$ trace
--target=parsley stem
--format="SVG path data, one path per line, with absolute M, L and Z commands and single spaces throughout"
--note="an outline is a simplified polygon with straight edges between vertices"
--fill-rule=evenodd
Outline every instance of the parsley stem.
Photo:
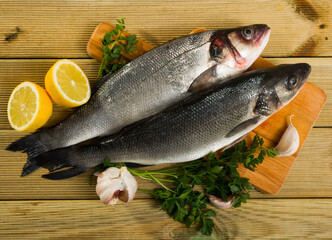
M 144 173 L 142 174 L 146 174 L 161 175 L 170 176 L 176 178 L 177 178 L 177 177 L 176 173 L 170 173 L 156 172 L 147 172 L 147 171 Z
M 166 174 L 161 174 L 158 172 L 152 172 L 136 170 L 128 168 L 127 168 L 131 173 L 141 178 L 146 180 L 150 180 L 170 182 L 174 182 L 175 181 L 171 179 L 161 178 L 154 177 L 153 175 L 164 175 Z M 167 174 L 167 176 L 173 177 L 175 178 L 178 177 L 172 174 Z
M 158 170 L 159 171 L 155 171 L 139 170 L 135 170 L 131 169 L 132 173 L 136 174 L 138 176 L 152 175 L 161 175 L 168 176 L 172 177 L 177 178 L 177 174 L 176 172 L 172 173 L 165 173 Z
M 157 179 L 152 175 L 150 175 L 152 179 L 153 179 L 158 183 L 164 188 L 169 191 L 175 194 L 176 194 L 176 192 L 167 187 L 163 184 Z
M 149 175 L 148 177 L 142 176 L 138 176 L 141 178 L 147 180 L 156 180 L 156 179 L 160 181 L 169 182 L 173 182 L 171 183 L 176 182 L 174 180 L 162 178 L 158 178 L 154 177 L 155 178 L 150 177 L 153 175 Z
M 160 178 L 154 178 L 157 179 L 160 181 L 169 182 L 174 183 L 175 181 L 170 179 Z
M 150 178 L 137 175 L 139 177 L 146 180 L 153 180 Z
M 178 170 L 182 167 L 181 166 L 179 167 L 170 168 L 158 170 L 158 172 L 162 173 L 171 171 Z
M 147 193 L 152 195 L 156 195 L 155 194 L 153 191 L 144 189 L 136 189 L 139 191 Z

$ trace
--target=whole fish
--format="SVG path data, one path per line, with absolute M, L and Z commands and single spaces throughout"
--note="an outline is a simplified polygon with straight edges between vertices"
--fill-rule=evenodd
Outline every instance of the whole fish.
M 160 46 L 152 50 L 129 63 L 116 73 L 107 75 L 96 84 L 91 98 L 88 103 L 79 108 L 76 112 L 60 123 L 52 127 L 44 129 L 10 144 L 6 150 L 26 152 L 31 157 L 53 149 L 65 147 L 97 137 L 114 133 L 132 123 L 157 113 L 174 103 L 184 98 L 192 92 L 210 84 L 216 80 L 214 76 L 218 76 L 220 80 L 246 70 L 258 57 L 266 45 L 270 34 L 270 28 L 266 25 L 252 25 L 233 29 L 208 31 L 182 37 Z M 35 170 L 30 167 L 28 161 L 23 175 Z
M 30 160 L 35 164 L 53 171 L 66 167 L 74 167 L 69 169 L 42 176 L 49 179 L 63 179 L 80 174 L 101 163 L 107 158 L 114 162 L 127 162 L 148 165 L 185 162 L 199 158 L 209 153 L 231 144 L 252 130 L 281 108 L 290 102 L 297 94 L 306 81 L 310 72 L 310 65 L 303 63 L 301 64 L 285 65 L 253 71 L 231 79 L 190 97 L 183 102 L 143 121 L 135 127 L 124 129 L 120 135 L 107 137 L 97 143 L 84 146 L 72 146 L 47 152 Z

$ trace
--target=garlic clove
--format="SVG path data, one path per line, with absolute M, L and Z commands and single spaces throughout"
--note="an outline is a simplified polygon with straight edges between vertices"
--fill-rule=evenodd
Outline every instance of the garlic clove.
M 228 201 L 225 201 L 220 198 L 217 197 L 212 195 L 207 194 L 208 197 L 212 205 L 218 208 L 222 209 L 226 209 L 231 207 L 233 203 L 234 197 L 233 195 L 232 197 L 232 195 L 228 197 Z
M 99 176 L 100 172 L 98 172 L 98 171 L 93 174 L 93 175 L 97 177 Z
M 135 194 L 137 190 L 138 185 L 136 180 L 127 169 L 126 167 L 122 167 L 121 169 L 123 178 L 123 181 L 125 186 L 125 190 L 122 195 L 121 197 L 124 197 L 122 201 L 127 202 L 129 202 L 133 200 L 135 196 Z M 126 194 L 126 195 L 123 194 L 127 193 Z
M 108 205 L 112 205 L 116 204 L 120 200 L 126 202 L 128 202 L 134 199 L 135 194 L 137 190 L 137 183 L 134 177 L 129 172 L 126 167 L 118 168 L 112 167 L 105 170 L 104 172 L 100 173 L 97 179 L 96 192 L 100 198 L 103 203 Z
M 108 187 L 101 190 L 100 195 L 99 195 L 102 202 L 107 205 L 112 205 L 116 204 L 119 200 L 118 196 L 121 191 L 120 189 L 122 188 L 121 185 L 122 185 L 121 180 L 115 179 L 114 178 L 112 188 Z
M 290 156 L 295 153 L 298 149 L 299 148 L 300 140 L 298 132 L 291 122 L 292 115 L 291 117 L 290 115 L 289 125 L 283 134 L 278 144 L 275 148 L 275 150 L 279 153 L 278 156 L 279 157 L 286 156 Z

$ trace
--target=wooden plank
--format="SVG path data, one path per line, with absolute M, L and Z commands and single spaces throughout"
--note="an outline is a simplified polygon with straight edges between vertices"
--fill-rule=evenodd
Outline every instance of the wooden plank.
M 332 16 L 331 11 L 332 2 L 328 0 L 272 1 L 265 0 L 261 1 L 250 0 L 224 1 L 217 0 L 201 1 L 197 0 L 193 1 L 184 0 L 178 1 L 157 1 L 139 0 L 134 2 L 130 0 L 115 2 L 106 0 L 96 1 L 79 0 L 75 1 L 60 0 L 56 1 L 44 1 L 40 0 L 26 1 L 16 0 L 12 1 L 2 1 L 0 11 L 0 58 L 87 58 L 86 45 L 96 25 L 102 22 L 116 23 L 114 19 L 126 17 L 128 31 L 133 33 L 155 46 L 180 36 L 188 34 L 193 28 L 202 27 L 210 29 L 235 27 L 241 25 L 247 25 L 255 23 L 267 23 L 272 29 L 271 39 L 262 56 L 332 56 L 332 33 L 330 29 Z
M 48 59 L 26 59 L 16 60 L 0 59 L 0 112 L 5 113 L 0 115 L 0 130 L 11 129 L 7 119 L 6 113 L 7 103 L 10 95 L 15 86 L 24 81 L 31 81 L 44 86 L 44 78 L 49 68 L 53 65 L 56 60 Z M 327 101 L 321 114 L 315 125 L 316 126 L 332 126 L 332 86 L 331 82 L 332 70 L 332 59 L 328 58 L 268 58 L 267 60 L 274 64 L 293 63 L 306 62 L 312 65 L 312 72 L 308 81 L 323 89 L 327 95 Z M 96 79 L 99 65 L 94 59 L 72 59 L 80 65 L 93 85 Z M 48 126 L 54 125 L 67 116 L 73 111 L 56 105 L 54 108 L 54 113 L 47 125 Z
M 26 155 L 21 153 L 14 153 L 3 150 L 10 142 L 23 135 L 13 130 L 1 130 L 0 135 L 0 200 L 21 199 L 97 199 L 95 192 L 95 180 L 90 187 L 88 181 L 91 172 L 67 180 L 53 181 L 40 178 L 40 175 L 47 173 L 46 169 L 41 169 L 30 175 L 23 178 L 19 177 L 23 166 L 26 161 Z M 256 191 L 252 191 L 252 198 L 258 198 L 323 197 L 332 197 L 332 184 L 331 177 L 332 171 L 331 166 L 332 156 L 331 152 L 332 146 L 332 128 L 314 128 L 305 143 L 282 189 L 278 194 L 272 195 L 263 194 Z M 154 189 L 157 185 L 145 180 L 138 179 L 139 188 L 146 189 Z M 146 198 L 152 196 L 138 191 L 135 198 Z M 155 168 L 161 168 L 166 165 L 160 165 Z
M 273 239 L 278 238 L 293 239 L 311 239 L 330 238 L 332 234 L 332 199 L 285 199 L 283 200 L 252 200 L 244 206 L 237 209 L 217 210 L 217 215 L 214 219 L 215 223 L 214 231 L 211 237 L 204 237 L 193 228 L 188 229 L 183 225 L 173 220 L 164 211 L 159 211 L 160 205 L 152 200 L 136 200 L 128 204 L 121 204 L 114 206 L 104 206 L 98 201 L 91 200 L 69 201 L 17 201 L 1 202 L 0 207 L 0 238 L 5 239 L 98 239 L 104 237 L 108 239 L 206 239 Z

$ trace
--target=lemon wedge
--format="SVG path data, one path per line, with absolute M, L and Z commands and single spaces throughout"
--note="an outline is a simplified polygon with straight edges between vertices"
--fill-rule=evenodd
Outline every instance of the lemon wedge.
M 46 75 L 45 79 L 45 83 L 46 89 L 53 101 L 59 105 L 66 107 L 76 107 L 82 105 L 88 101 L 90 97 L 91 93 L 90 86 L 88 79 L 82 70 L 77 64 L 70 60 L 64 59 L 56 62 L 49 70 Z
M 13 91 L 11 95 L 8 103 L 7 110 L 8 119 L 11 125 L 15 130 L 20 131 L 32 131 L 37 129 L 43 126 L 48 120 L 51 117 L 53 108 L 52 102 L 46 91 L 41 87 L 31 82 L 23 82 L 16 87 Z

